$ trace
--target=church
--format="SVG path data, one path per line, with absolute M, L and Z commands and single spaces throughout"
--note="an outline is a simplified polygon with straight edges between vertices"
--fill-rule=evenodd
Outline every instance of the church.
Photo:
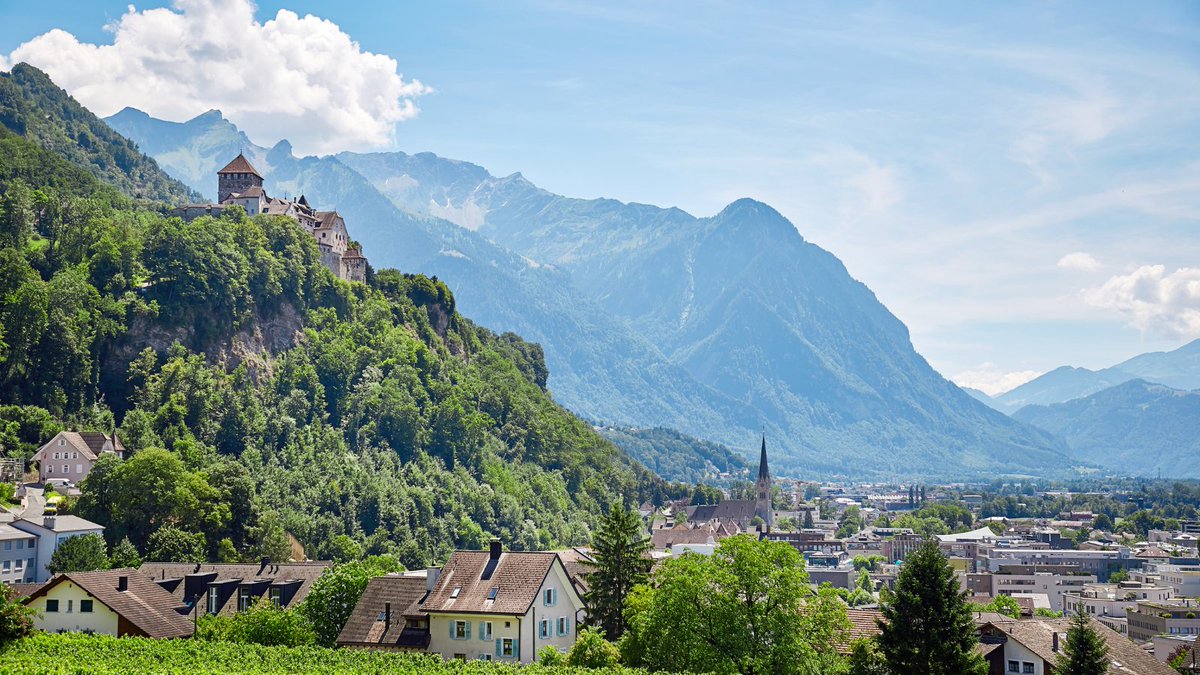
M 764 532 L 769 532 L 774 526 L 774 512 L 772 504 L 772 484 L 768 464 L 765 434 L 762 439 L 758 472 L 755 487 L 755 500 L 722 500 L 719 504 L 693 506 L 687 507 L 687 522 L 696 525 L 704 523 L 727 522 L 731 521 L 742 531 L 751 531 L 759 527 Z
M 302 226 L 317 242 L 323 264 L 339 278 L 349 281 L 366 282 L 367 259 L 363 256 L 359 244 L 350 239 L 344 219 L 335 211 L 315 211 L 302 194 L 297 201 L 269 197 L 263 187 L 263 178 L 243 154 L 239 155 L 218 172 L 218 203 L 190 204 L 174 209 L 171 213 L 188 221 L 207 214 L 218 218 L 225 208 L 235 205 L 243 207 L 248 215 L 280 215 L 290 217 Z

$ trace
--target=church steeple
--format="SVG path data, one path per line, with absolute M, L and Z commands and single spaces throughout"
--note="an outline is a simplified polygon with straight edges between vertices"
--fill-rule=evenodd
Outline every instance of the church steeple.
M 774 526 L 771 493 L 772 484 L 769 472 L 765 438 L 765 433 L 762 438 L 758 476 L 756 483 L 756 498 L 755 513 L 756 517 L 762 520 L 764 531 L 769 531 Z

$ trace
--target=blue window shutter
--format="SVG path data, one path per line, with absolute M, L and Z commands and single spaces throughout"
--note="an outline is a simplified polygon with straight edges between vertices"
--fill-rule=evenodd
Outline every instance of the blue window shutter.
M 501 639 L 495 639 L 495 656 L 498 658 L 502 656 L 502 648 Z
M 481 621 L 479 624 L 479 639 L 483 640 L 487 639 L 485 629 L 485 622 Z
M 558 594 L 557 589 L 551 589 L 552 602 L 552 606 L 557 606 Z
M 519 659 L 520 657 L 519 639 L 513 638 L 513 650 L 514 658 Z
M 465 622 L 465 639 L 469 640 L 471 637 L 471 629 L 472 623 L 468 621 L 469 622 Z
M 452 620 L 449 623 L 449 634 L 451 639 L 456 639 L 456 622 Z

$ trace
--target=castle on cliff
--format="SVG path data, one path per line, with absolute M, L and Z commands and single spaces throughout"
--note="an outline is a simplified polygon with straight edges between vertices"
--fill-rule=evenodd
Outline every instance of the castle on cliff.
M 317 242 L 323 264 L 341 279 L 365 282 L 367 259 L 363 256 L 359 244 L 351 241 L 343 218 L 335 211 L 315 211 L 302 194 L 297 201 L 269 197 L 263 189 L 263 178 L 244 156 L 240 154 L 218 172 L 218 203 L 191 204 L 175 209 L 172 213 L 188 220 L 206 215 L 219 216 L 226 206 L 241 205 L 248 215 L 280 215 L 287 216 L 298 222 Z

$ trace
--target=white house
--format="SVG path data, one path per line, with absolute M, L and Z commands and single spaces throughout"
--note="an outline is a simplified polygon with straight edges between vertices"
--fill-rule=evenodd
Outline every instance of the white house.
M 492 541 L 489 551 L 455 551 L 420 608 L 429 616 L 429 652 L 441 654 L 446 659 L 478 659 L 529 663 L 535 660 L 539 650 L 549 644 L 565 652 L 574 644 L 584 604 L 561 558 L 555 552 L 505 552 L 498 541 Z
M 103 535 L 104 527 L 80 517 L 68 515 L 58 516 L 46 515 L 32 520 L 24 519 L 15 520 L 11 524 L 15 529 L 37 536 L 35 567 L 32 581 L 39 583 L 48 581 L 51 576 L 48 568 L 51 558 L 59 543 L 71 537 L 92 534 Z

